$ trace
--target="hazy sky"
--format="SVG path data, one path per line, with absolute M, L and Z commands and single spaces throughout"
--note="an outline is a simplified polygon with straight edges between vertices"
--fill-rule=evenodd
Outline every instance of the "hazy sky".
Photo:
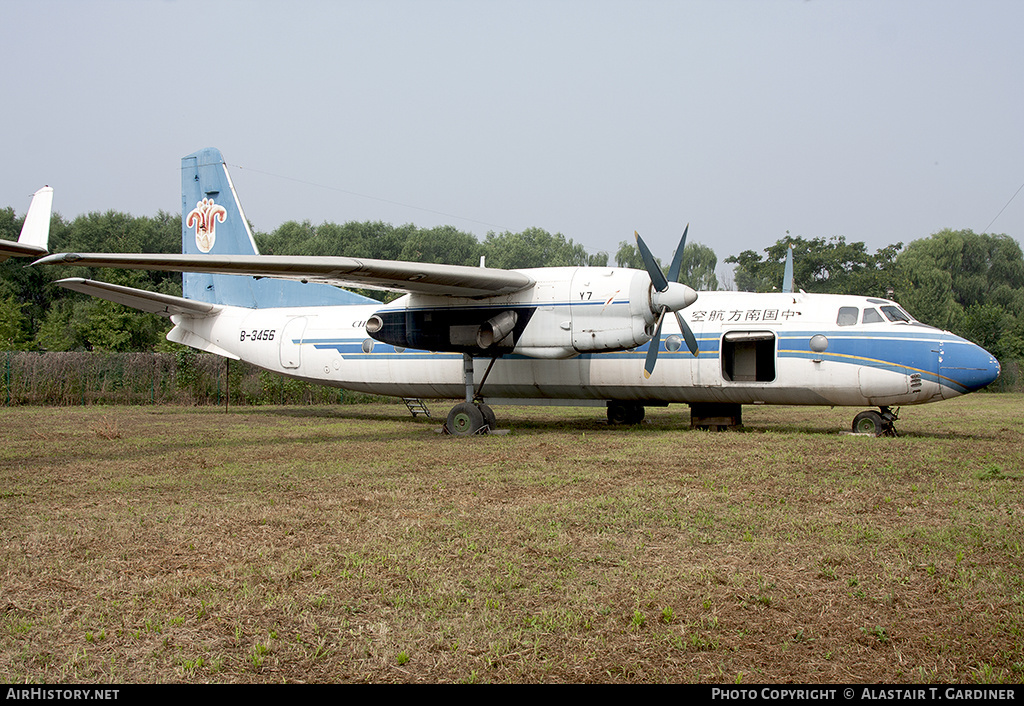
M 3 68 L 1 204 L 24 214 L 31 193 L 45 183 L 55 187 L 54 209 L 67 217 L 112 209 L 140 215 L 180 211 L 180 157 L 205 146 L 223 151 L 248 217 L 257 229 L 269 232 L 287 220 L 450 224 L 484 238 L 488 232 L 540 227 L 610 255 L 638 229 L 658 256 L 667 259 L 687 222 L 691 239 L 712 246 L 720 260 L 746 249 L 762 250 L 785 235 L 844 236 L 874 249 L 927 236 L 945 227 L 1024 236 L 1024 191 L 1024 133 L 1024 4 L 1018 0 L 678 0 L 674 1 L 524 0 L 225 1 L 221 0 L 46 1 L 1 0 L 0 64 Z

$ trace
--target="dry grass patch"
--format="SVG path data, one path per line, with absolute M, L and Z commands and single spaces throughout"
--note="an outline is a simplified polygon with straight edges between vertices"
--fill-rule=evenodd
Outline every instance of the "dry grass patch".
M 499 411 L 509 435 L 463 439 L 438 437 L 434 420 L 414 419 L 396 405 L 296 408 L 15 408 L 3 410 L 6 441 L 0 452 L 0 582 L 0 681 L 91 682 L 345 682 L 1022 682 L 1024 409 L 1020 395 L 979 395 L 905 411 L 898 439 L 843 436 L 853 412 L 815 408 L 746 408 L 744 432 L 711 433 L 686 430 L 687 408 L 652 409 L 641 428 L 610 428 L 599 410 L 513 407 Z

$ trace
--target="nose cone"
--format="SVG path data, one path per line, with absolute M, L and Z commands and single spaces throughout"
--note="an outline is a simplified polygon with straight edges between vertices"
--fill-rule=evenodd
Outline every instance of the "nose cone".
M 689 306 L 697 300 L 698 296 L 696 292 L 688 286 L 677 282 L 669 282 L 667 290 L 660 292 L 653 292 L 652 301 L 657 311 L 664 307 L 673 312 L 681 310 Z
M 940 379 L 942 384 L 944 397 L 950 397 L 982 389 L 996 380 L 1000 373 L 1000 364 L 994 356 L 984 349 L 962 338 L 952 336 L 944 342 L 939 367 Z

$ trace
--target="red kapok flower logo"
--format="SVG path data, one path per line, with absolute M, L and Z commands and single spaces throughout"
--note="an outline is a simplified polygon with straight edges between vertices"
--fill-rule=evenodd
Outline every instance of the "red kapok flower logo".
M 227 214 L 225 208 L 217 204 L 211 199 L 204 199 L 198 202 L 196 208 L 187 214 L 186 221 L 186 226 L 195 228 L 196 246 L 204 253 L 208 253 L 213 247 L 216 239 L 215 230 L 217 221 L 221 223 L 226 222 Z

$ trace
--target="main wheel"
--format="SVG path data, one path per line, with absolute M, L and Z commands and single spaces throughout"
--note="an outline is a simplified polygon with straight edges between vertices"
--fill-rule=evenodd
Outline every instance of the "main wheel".
M 877 437 L 882 435 L 885 430 L 885 427 L 881 413 L 871 410 L 867 410 L 856 415 L 852 425 L 852 430 L 854 433 L 869 434 Z
M 464 402 L 455 406 L 449 413 L 446 424 L 447 429 L 450 434 L 458 436 L 472 435 L 477 433 L 484 425 L 484 414 L 476 405 Z
M 633 405 L 628 423 L 634 425 L 638 425 L 642 423 L 645 417 L 645 407 L 641 404 L 638 403 Z
M 642 404 L 626 402 L 609 402 L 607 409 L 607 414 L 608 422 L 613 425 L 633 425 L 640 424 L 643 420 L 645 416 L 645 409 Z
M 491 432 L 496 429 L 496 415 L 490 406 L 484 403 L 480 403 L 476 405 L 482 414 L 484 422 Z

